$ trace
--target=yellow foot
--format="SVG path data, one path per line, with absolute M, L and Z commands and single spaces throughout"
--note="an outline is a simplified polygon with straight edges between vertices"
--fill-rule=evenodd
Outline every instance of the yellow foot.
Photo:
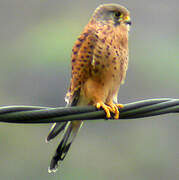
M 124 108 L 124 105 L 122 104 L 116 104 L 118 108 Z
M 123 108 L 125 106 L 121 104 L 115 104 L 112 102 L 108 103 L 108 104 L 111 108 L 113 112 L 115 115 L 114 114 L 114 119 L 119 119 L 119 108 Z
M 112 107 L 109 106 L 104 104 L 103 102 L 97 102 L 95 106 L 97 107 L 97 109 L 103 108 L 104 112 L 105 110 L 106 116 L 108 119 L 111 118 L 111 112 L 113 112 L 113 111 Z

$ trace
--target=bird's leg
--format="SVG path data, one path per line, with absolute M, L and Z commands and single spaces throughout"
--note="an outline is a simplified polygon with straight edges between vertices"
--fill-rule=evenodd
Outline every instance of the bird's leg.
M 105 104 L 101 101 L 98 102 L 94 105 L 98 108 L 97 109 L 103 108 L 104 112 L 105 110 L 106 116 L 108 119 L 111 118 L 111 112 L 114 112 L 112 108 L 112 107 L 109 106 Z
M 112 110 L 115 115 L 114 114 L 114 119 L 119 119 L 119 108 L 123 108 L 124 106 L 121 104 L 114 104 L 113 101 L 111 101 L 106 104 L 111 107 Z

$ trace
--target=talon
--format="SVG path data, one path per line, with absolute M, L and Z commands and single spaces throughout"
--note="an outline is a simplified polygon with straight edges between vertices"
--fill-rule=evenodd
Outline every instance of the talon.
M 125 106 L 121 104 L 115 104 L 112 102 L 108 103 L 108 105 L 112 108 L 113 112 L 115 115 L 114 114 L 114 119 L 119 119 L 119 113 L 120 115 L 119 110 L 118 108 L 122 108 Z
M 114 104 L 108 104 L 111 108 L 112 111 L 115 115 L 116 109 L 116 108 Z
M 119 119 L 119 110 L 117 106 L 115 106 L 116 108 L 114 119 Z
M 122 104 L 116 104 L 118 108 L 124 108 L 124 105 Z
M 111 112 L 114 113 L 114 119 L 119 119 L 119 113 L 120 115 L 119 110 L 119 108 L 123 108 L 125 106 L 121 104 L 114 104 L 113 102 L 107 103 L 107 105 L 102 102 L 100 102 L 96 103 L 97 110 L 98 109 L 103 108 L 104 112 L 105 110 L 106 116 L 108 119 L 111 118 Z
M 102 102 L 100 102 L 96 103 L 97 110 L 98 109 L 100 109 L 102 107 L 106 114 L 106 116 L 108 119 L 111 118 L 111 113 L 109 112 L 112 112 L 112 108 L 106 105 Z

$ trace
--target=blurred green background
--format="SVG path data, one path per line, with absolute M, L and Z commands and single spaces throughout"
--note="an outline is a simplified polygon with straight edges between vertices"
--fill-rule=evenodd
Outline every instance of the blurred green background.
M 67 0 L 0 0 L 0 105 L 22 105 L 65 106 L 64 98 L 70 77 L 70 53 L 75 40 L 89 19 L 93 11 L 99 4 L 109 2 L 121 3 L 130 10 L 133 24 L 130 33 L 130 62 L 126 82 L 120 89 L 120 103 L 126 103 L 143 99 L 164 97 L 179 98 L 179 21 L 178 0 L 149 0 L 108 1 L 96 0 L 77 0 L 73 1 Z M 54 176 L 48 174 L 47 168 L 60 138 L 49 144 L 45 144 L 45 138 L 51 125 L 20 125 L 0 123 L 0 179 L 5 180 L 55 180 L 59 179 L 68 180 L 74 179 L 79 180 L 150 180 L 154 179 L 171 180 L 179 180 L 179 116 L 173 114 L 137 120 L 117 121 L 106 121 L 86 122 L 61 167 Z

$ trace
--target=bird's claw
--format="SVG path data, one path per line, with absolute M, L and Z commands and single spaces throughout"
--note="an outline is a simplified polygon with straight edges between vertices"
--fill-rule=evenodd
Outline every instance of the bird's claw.
M 105 110 L 106 116 L 108 119 L 111 118 L 111 112 L 114 113 L 114 119 L 119 119 L 119 108 L 123 108 L 125 106 L 121 104 L 115 104 L 112 102 L 107 104 L 107 105 L 102 102 L 100 102 L 96 103 L 97 110 L 98 109 L 103 108 L 104 112 Z
M 119 111 L 119 108 L 123 108 L 125 106 L 121 104 L 115 104 L 112 102 L 111 102 L 107 104 L 112 108 L 114 115 L 114 119 L 119 119 L 119 113 L 120 115 Z
M 96 102 L 96 108 L 98 109 L 103 108 L 104 112 L 105 110 L 106 116 L 108 119 L 111 118 L 111 113 L 109 112 L 113 112 L 112 108 L 111 107 L 107 105 L 102 102 L 98 102 L 97 104 Z
M 117 104 L 115 105 L 119 108 L 124 108 L 124 105 L 122 104 Z

